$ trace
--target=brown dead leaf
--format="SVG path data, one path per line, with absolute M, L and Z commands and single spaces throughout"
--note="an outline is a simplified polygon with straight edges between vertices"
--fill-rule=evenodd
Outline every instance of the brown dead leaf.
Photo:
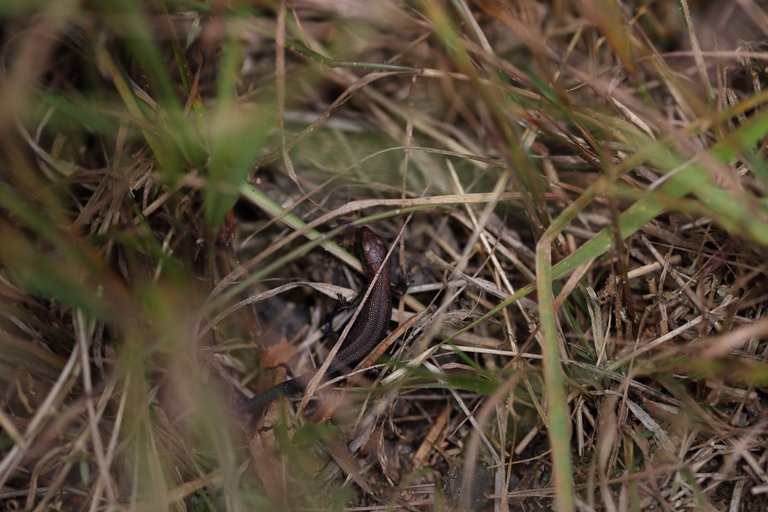
M 262 368 L 272 368 L 284 365 L 298 352 L 297 346 L 288 342 L 287 338 L 283 337 L 275 344 L 267 347 L 263 350 L 261 357 L 261 364 Z
M 274 503 L 282 504 L 287 511 L 288 504 L 286 500 L 285 483 L 281 477 L 282 472 L 276 469 L 280 468 L 281 464 L 275 453 L 275 447 L 276 443 L 273 432 L 267 431 L 266 433 L 258 432 L 254 432 L 251 437 L 249 443 L 249 448 L 251 455 L 254 470 L 262 484 L 267 497 Z

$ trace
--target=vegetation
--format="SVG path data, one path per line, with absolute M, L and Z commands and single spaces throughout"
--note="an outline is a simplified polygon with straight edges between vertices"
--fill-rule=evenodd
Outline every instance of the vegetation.
M 557 0 L 388 2 L 115 0 L 96 2 L 11 0 L 0 5 L 0 380 L 0 502 L 6 510 L 511 510 L 765 510 L 768 506 L 766 398 L 768 387 L 768 200 L 765 22 L 768 9 L 754 1 Z M 389 242 L 396 278 L 392 333 L 356 371 L 309 386 L 305 395 L 279 400 L 262 419 L 236 413 L 236 405 L 276 382 L 321 366 L 333 344 L 322 342 L 329 323 L 336 331 L 354 308 L 336 307 L 365 287 L 354 236 L 366 224 Z

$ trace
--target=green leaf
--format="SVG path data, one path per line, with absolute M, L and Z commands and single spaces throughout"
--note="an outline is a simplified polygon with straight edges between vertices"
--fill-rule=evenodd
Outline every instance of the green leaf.
M 239 190 L 252 170 L 254 164 L 263 151 L 263 145 L 268 128 L 274 124 L 275 112 L 273 104 L 260 104 L 242 105 L 231 102 L 222 102 L 212 116 L 213 122 L 209 129 L 211 154 L 208 169 L 209 183 L 205 190 L 205 214 L 208 226 L 214 228 L 220 225 L 224 217 L 235 202 L 239 194 Z

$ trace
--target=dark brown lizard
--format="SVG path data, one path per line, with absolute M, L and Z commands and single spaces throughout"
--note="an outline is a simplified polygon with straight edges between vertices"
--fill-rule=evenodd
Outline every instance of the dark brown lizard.
M 382 238 L 369 228 L 363 227 L 361 231 L 361 253 L 363 264 L 369 287 L 378 272 L 378 277 L 347 336 L 343 342 L 334 360 L 329 367 L 327 372 L 330 376 L 344 369 L 353 367 L 377 347 L 385 336 L 391 315 L 392 301 L 390 290 L 390 269 L 385 260 L 388 250 Z M 303 391 L 312 374 L 306 374 L 273 386 L 248 400 L 236 409 L 241 412 L 256 411 L 260 414 L 269 404 L 280 396 Z M 359 297 L 364 297 L 366 290 L 360 292 Z

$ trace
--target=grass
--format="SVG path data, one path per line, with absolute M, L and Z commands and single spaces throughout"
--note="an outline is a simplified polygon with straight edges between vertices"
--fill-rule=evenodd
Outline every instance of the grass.
M 314 2 L 223 5 L 169 0 L 148 4 L 116 0 L 99 4 L 68 2 L 10 2 L 0 8 L 0 241 L 0 375 L 5 389 L 0 410 L 0 501 L 7 510 L 448 510 L 460 508 L 506 510 L 764 510 L 768 486 L 764 465 L 768 269 L 766 56 L 756 20 L 767 14 L 756 3 L 640 2 L 477 2 L 351 3 L 342 8 Z M 350 374 L 274 405 L 262 423 L 234 414 L 232 406 L 277 381 L 322 366 L 330 346 L 321 342 L 325 320 L 343 321 L 333 299 L 364 287 L 353 233 L 368 224 L 389 242 L 398 277 L 392 327 L 379 352 Z

